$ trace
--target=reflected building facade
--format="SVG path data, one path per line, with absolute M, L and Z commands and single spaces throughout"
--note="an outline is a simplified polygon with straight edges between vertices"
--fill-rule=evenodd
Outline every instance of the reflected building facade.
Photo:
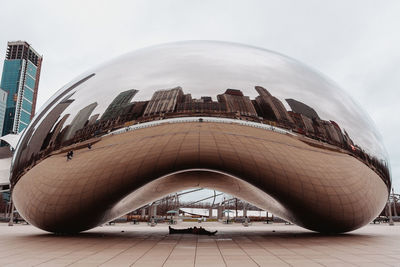
M 147 105 L 145 110 L 143 116 L 162 115 L 168 113 L 175 112 L 177 103 L 183 98 L 183 92 L 181 87 L 175 87 L 177 88 L 156 91 Z
M 293 112 L 304 115 L 311 119 L 320 119 L 316 111 L 311 107 L 301 102 L 294 99 L 286 99 L 286 101 L 289 105 Z
M 268 51 L 239 45 L 215 42 L 183 42 L 134 52 L 124 60 L 119 59 L 82 77 L 63 88 L 52 97 L 34 120 L 22 138 L 14 157 L 11 181 L 15 204 L 25 219 L 44 230 L 56 232 L 78 232 L 108 221 L 167 194 L 192 187 L 206 187 L 225 191 L 308 229 L 324 232 L 343 232 L 358 228 L 372 220 L 381 210 L 386 201 L 391 184 L 391 180 L 386 153 L 377 132 L 352 101 L 347 103 L 348 96 L 324 78 L 291 59 Z M 246 55 L 246 62 L 238 61 L 231 57 L 232 51 Z M 310 83 L 308 97 L 298 85 L 308 79 Z M 176 62 L 174 72 L 164 69 L 167 63 L 158 61 Z M 35 190 L 51 184 L 51 188 L 41 195 Z M 74 159 L 66 161 L 65 154 L 74 150 Z M 278 61 L 284 61 L 286 67 L 274 63 Z M 213 77 L 208 80 L 199 73 Z M 224 62 L 228 67 L 222 68 L 220 62 Z M 300 76 L 307 79 L 295 80 Z M 282 77 L 279 84 L 276 77 Z
M 256 110 L 255 109 L 249 97 L 248 96 L 244 96 L 242 92 L 240 90 L 234 89 L 227 89 L 224 94 L 221 94 L 217 96 L 218 101 L 226 108 L 227 112 L 233 113 L 237 113 L 240 116 L 246 116 L 253 117 L 257 116 Z

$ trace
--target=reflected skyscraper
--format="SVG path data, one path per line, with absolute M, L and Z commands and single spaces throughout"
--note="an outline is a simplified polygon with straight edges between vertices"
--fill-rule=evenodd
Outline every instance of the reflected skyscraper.
M 175 111 L 177 103 L 181 100 L 183 96 L 183 92 L 181 87 L 177 87 L 172 89 L 160 90 L 156 91 L 147 105 L 144 112 L 144 116 L 159 115 Z
M 221 94 L 217 96 L 219 102 L 223 104 L 226 108 L 227 112 L 238 113 L 241 115 L 245 116 L 249 116 L 256 117 L 257 113 L 249 97 L 248 96 L 244 96 L 241 90 L 235 89 L 227 89 L 224 94 Z
M 103 114 L 101 118 L 101 120 L 106 120 L 118 117 L 120 114 L 121 116 L 123 111 L 126 106 L 127 106 L 138 91 L 138 90 L 131 89 L 131 90 L 124 91 L 119 94 L 111 103 Z
M 256 97 L 256 101 L 259 106 L 262 113 L 260 116 L 273 120 L 290 123 L 294 123 L 283 104 L 280 100 L 273 96 L 264 88 L 260 86 L 256 86 L 255 88 L 259 95 L 260 96 Z
M 31 137 L 30 145 L 25 147 L 25 157 L 27 157 L 27 160 L 37 158 L 39 152 L 47 147 L 51 137 L 51 131 L 56 123 L 60 118 L 60 114 L 75 100 L 67 99 L 57 104 L 48 114 L 45 121 L 44 119 Z
M 82 128 L 86 125 L 91 114 L 98 104 L 97 102 L 93 103 L 92 103 L 85 107 L 80 110 L 79 111 L 75 116 L 70 124 L 68 129 L 63 137 L 63 141 L 67 141 L 74 137 L 76 131 Z
M 302 114 L 310 118 L 311 119 L 320 119 L 316 111 L 311 107 L 301 102 L 294 99 L 286 99 L 287 104 L 288 103 L 292 110 L 294 112 Z

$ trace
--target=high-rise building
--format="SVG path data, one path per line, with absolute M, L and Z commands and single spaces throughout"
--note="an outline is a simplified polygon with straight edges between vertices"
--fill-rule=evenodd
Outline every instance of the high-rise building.
M 320 119 L 320 118 L 315 110 L 311 107 L 301 102 L 294 99 L 286 99 L 287 104 L 288 103 L 292 110 L 294 112 L 302 114 L 310 118 L 311 119 L 316 119 L 314 118 Z
M 292 112 L 294 111 L 290 111 L 288 112 L 295 124 L 295 126 L 300 132 L 309 136 L 314 134 L 314 130 L 313 123 L 312 119 L 300 113 Z
M 226 112 L 226 104 L 215 101 L 212 101 L 212 98 L 208 96 L 203 96 L 199 99 L 192 99 L 189 93 L 188 95 L 184 95 L 184 100 L 177 105 L 177 112 L 182 113 L 207 113 L 205 114 L 214 113 L 219 113 Z
M 114 99 L 107 108 L 105 112 L 103 114 L 101 118 L 101 120 L 107 120 L 115 118 L 121 115 L 125 107 L 127 106 L 138 91 L 139 90 L 132 89 L 131 90 L 127 90 L 122 92 L 116 97 Z
M 32 134 L 31 141 L 32 142 L 30 145 L 23 148 L 26 152 L 26 157 L 34 159 L 39 152 L 47 147 L 49 143 L 52 136 L 51 129 L 53 128 L 60 116 L 69 105 L 75 101 L 67 98 L 67 100 L 62 101 L 55 106 L 47 115 L 46 120 L 42 120 L 40 124 L 37 125 L 36 131 Z
M 7 102 L 2 135 L 20 132 L 27 127 L 35 113 L 36 102 L 41 68 L 42 58 L 26 41 L 17 41 L 15 42 L 8 42 L 8 45 L 3 70 L 0 88 L 7 92 Z
M 164 90 L 159 90 L 154 93 L 151 99 L 147 105 L 145 110 L 143 116 L 149 116 L 158 114 L 160 115 L 165 113 L 174 112 L 176 108 L 177 103 L 181 101 L 183 97 L 183 92 L 181 87 L 176 87 L 176 88 Z
M 82 128 L 87 123 L 90 116 L 98 104 L 97 102 L 94 102 L 81 109 L 75 116 L 68 128 L 66 128 L 65 133 L 63 137 L 63 141 L 67 141 L 73 138 L 75 134 L 76 131 Z
M 7 92 L 1 89 L 0 90 L 0 134 L 2 133 L 3 129 L 5 114 L 6 110 L 7 98 Z
M 270 94 L 266 89 L 260 86 L 256 86 L 255 88 L 259 95 L 256 99 L 262 113 L 263 114 L 258 114 L 262 117 L 272 120 L 293 124 L 293 121 L 282 102 L 278 99 Z
M 257 117 L 257 114 L 255 109 L 249 97 L 243 95 L 242 91 L 235 89 L 227 89 L 224 94 L 221 94 L 217 96 L 218 102 L 219 102 L 225 105 L 228 112 L 238 112 L 240 115 Z

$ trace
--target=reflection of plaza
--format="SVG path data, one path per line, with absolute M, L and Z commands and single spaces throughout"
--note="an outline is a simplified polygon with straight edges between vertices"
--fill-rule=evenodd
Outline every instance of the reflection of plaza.
M 120 134 L 110 134 L 97 139 L 86 140 L 93 144 L 90 150 L 85 141 L 61 149 L 37 164 L 18 181 L 15 192 L 19 197 L 21 213 L 26 215 L 37 226 L 48 231 L 72 232 L 90 228 L 101 222 L 105 222 L 167 195 L 188 188 L 212 188 L 243 199 L 280 217 L 307 228 L 319 231 L 348 231 L 369 222 L 374 210 L 381 210 L 382 200 L 376 201 L 375 196 L 385 195 L 388 190 L 376 173 L 352 156 L 322 147 L 310 146 L 301 140 L 279 131 L 269 131 L 261 128 L 245 126 L 249 121 L 242 124 L 192 121 L 165 123 L 154 121 L 155 127 L 145 127 Z M 65 153 L 74 147 L 74 158 L 66 162 Z M 34 194 L 38 189 L 42 194 Z M 324 200 L 320 196 L 329 196 Z
M 61 117 L 62 112 L 75 100 L 69 99 L 71 95 L 59 103 L 52 111 L 46 122 L 42 122 L 33 137 L 33 141 L 29 148 L 27 155 L 31 155 L 31 160 L 26 160 L 23 169 L 44 157 L 50 155 L 53 151 L 86 141 L 91 139 L 100 137 L 112 131 L 134 125 L 153 121 L 185 117 L 195 117 L 199 116 L 224 118 L 265 124 L 288 130 L 294 133 L 304 142 L 312 146 L 328 149 L 334 149 L 339 152 L 348 153 L 359 159 L 375 171 L 390 188 L 390 178 L 387 166 L 376 158 L 369 155 L 360 147 L 355 144 L 345 130 L 341 129 L 335 121 L 321 119 L 315 110 L 306 104 L 294 99 L 285 99 L 292 110 L 288 111 L 280 100 L 269 93 L 267 89 L 257 85 L 255 89 L 259 95 L 254 99 L 244 95 L 241 90 L 233 89 L 228 89 L 222 94 L 216 95 L 217 101 L 213 100 L 212 96 L 203 96 L 198 99 L 192 98 L 191 94 L 185 94 L 181 87 L 155 91 L 151 99 L 147 101 L 131 101 L 139 90 L 132 89 L 121 92 L 113 99 L 106 109 L 103 114 L 92 114 L 97 105 L 96 101 L 79 110 L 68 125 L 64 125 L 70 114 L 65 114 Z

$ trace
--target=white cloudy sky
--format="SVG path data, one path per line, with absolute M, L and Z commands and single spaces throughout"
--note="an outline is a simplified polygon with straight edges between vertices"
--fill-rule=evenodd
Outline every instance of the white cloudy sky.
M 397 140 L 400 129 L 400 118 L 398 109 L 400 97 L 400 1 L 395 0 L 375 1 L 360 0 L 324 1 L 314 0 L 304 1 L 290 0 L 269 1 L 265 0 L 221 1 L 214 0 L 104 1 L 84 1 L 80 0 L 58 1 L 0 1 L 0 67 L 2 68 L 7 40 L 27 40 L 44 58 L 37 105 L 42 105 L 56 90 L 79 74 L 88 69 L 123 53 L 139 48 L 161 43 L 185 40 L 218 40 L 236 42 L 257 46 L 280 52 L 296 59 L 320 71 L 334 80 L 358 102 L 367 111 L 378 126 L 382 134 L 391 159 L 392 173 L 396 192 L 400 191 L 400 148 Z

